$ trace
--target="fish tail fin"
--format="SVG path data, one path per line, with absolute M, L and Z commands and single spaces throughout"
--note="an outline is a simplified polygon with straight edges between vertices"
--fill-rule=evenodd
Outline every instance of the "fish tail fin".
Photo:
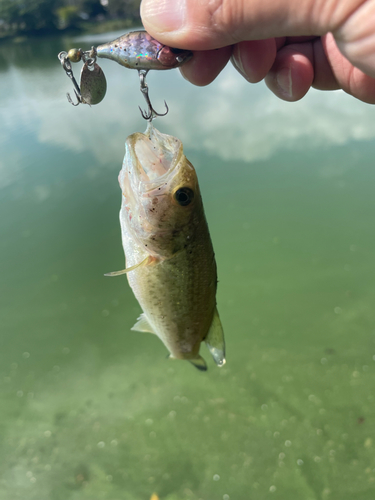
M 189 362 L 195 366 L 198 370 L 203 371 L 207 371 L 207 366 L 205 361 L 199 354 L 198 357 L 194 359 L 189 359 Z

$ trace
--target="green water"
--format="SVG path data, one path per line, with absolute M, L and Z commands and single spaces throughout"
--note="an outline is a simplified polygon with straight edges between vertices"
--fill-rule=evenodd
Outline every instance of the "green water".
M 96 107 L 68 105 L 64 93 L 74 90 L 56 58 L 58 51 L 75 46 L 88 47 L 112 37 L 44 41 L 0 46 L 0 249 L 1 253 L 0 402 L 0 500 L 149 500 L 154 492 L 162 500 L 235 500 L 240 499 L 373 500 L 375 493 L 375 310 L 374 108 L 339 93 L 311 93 L 297 105 L 280 102 L 261 85 L 249 86 L 230 68 L 209 88 L 193 88 L 174 71 L 149 74 L 150 95 L 157 110 L 167 100 L 171 113 L 154 123 L 160 130 L 180 137 L 187 155 L 197 169 L 218 264 L 219 280 L 218 303 L 227 341 L 227 365 L 221 369 L 215 367 L 205 346 L 201 348 L 210 370 L 203 374 L 185 362 L 166 361 L 166 349 L 155 336 L 129 331 L 141 311 L 124 278 L 104 278 L 103 273 L 121 268 L 124 262 L 118 219 L 121 197 L 117 181 L 127 134 L 146 129 L 136 105 L 143 105 L 137 74 L 105 60 L 102 65 L 109 83 L 106 99 Z

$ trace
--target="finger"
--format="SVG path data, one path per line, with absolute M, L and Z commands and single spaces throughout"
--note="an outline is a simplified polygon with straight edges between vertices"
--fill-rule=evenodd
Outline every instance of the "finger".
M 308 57 L 313 67 L 314 77 L 312 87 L 321 90 L 336 90 L 341 88 L 333 72 L 330 64 L 326 56 L 321 37 L 288 37 L 284 39 L 284 44 L 289 46 L 290 50 L 302 51 L 306 57 Z M 279 49 L 281 48 L 280 43 L 277 43 Z M 300 42 L 297 48 L 296 42 Z
M 283 47 L 286 43 L 287 37 L 277 37 L 276 39 L 275 37 L 276 45 L 277 50 L 278 50 Z
M 311 70 L 313 79 L 311 86 L 320 90 L 329 90 L 342 89 L 349 94 L 367 103 L 375 104 L 375 79 L 370 77 L 354 66 L 340 52 L 332 35 L 328 34 L 324 37 L 301 44 L 287 45 L 279 51 L 274 65 L 266 79 L 266 83 L 277 96 L 287 101 L 296 101 L 305 95 L 309 89 Z M 290 43 L 294 40 L 287 39 L 285 43 Z
M 343 55 L 355 66 L 359 68 L 363 72 L 375 78 L 375 37 L 374 33 L 375 7 L 375 1 L 369 0 L 362 2 L 360 6 L 351 13 L 340 26 L 332 30 L 338 46 Z
M 314 36 L 293 36 L 291 37 L 286 37 L 284 40 L 284 44 L 282 45 L 289 45 L 297 43 L 303 43 L 305 42 L 312 41 L 319 38 L 320 37 Z
M 314 79 L 314 71 L 312 62 L 313 54 L 312 44 L 309 42 L 304 44 L 296 44 L 283 47 L 277 54 L 275 62 L 265 79 L 266 84 L 275 95 L 284 100 L 292 102 L 299 100 L 309 91 Z
M 285 45 L 294 46 L 298 43 L 308 44 L 312 46 L 312 53 L 310 48 L 303 53 L 310 59 L 314 72 L 314 78 L 312 87 L 321 90 L 335 90 L 340 88 L 340 87 L 334 75 L 331 67 L 326 55 L 322 44 L 321 37 L 287 37 L 285 40 Z M 298 49 L 297 47 L 297 51 L 302 49 L 300 44 Z
M 239 42 L 234 46 L 231 61 L 234 66 L 241 75 L 247 80 L 252 83 L 256 83 L 262 80 L 270 70 L 274 62 L 276 55 L 276 44 L 275 39 L 268 39 L 264 40 L 259 40 Z
M 334 77 L 338 83 L 339 87 L 349 94 L 363 101 L 371 104 L 375 104 L 375 79 L 367 75 L 361 70 L 353 65 L 340 51 L 332 34 L 328 34 L 324 37 L 322 37 L 322 44 L 326 56 L 333 73 Z
M 162 42 L 172 46 L 194 50 L 207 50 L 234 44 L 241 41 L 262 39 L 286 36 L 322 35 L 339 27 L 364 0 L 339 1 L 305 0 L 215 0 L 208 1 L 196 0 L 143 0 L 141 4 L 141 17 L 146 30 L 153 36 Z
M 198 51 L 194 53 L 194 57 L 190 61 L 180 68 L 181 73 L 185 79 L 198 86 L 204 86 L 210 84 L 218 75 L 227 64 L 232 53 L 232 47 L 230 46 L 219 49 L 208 51 Z
M 312 42 L 313 52 L 314 78 L 313 82 L 312 87 L 319 90 L 336 90 L 341 88 L 332 70 L 332 68 L 326 56 L 322 43 L 322 39 L 318 38 Z

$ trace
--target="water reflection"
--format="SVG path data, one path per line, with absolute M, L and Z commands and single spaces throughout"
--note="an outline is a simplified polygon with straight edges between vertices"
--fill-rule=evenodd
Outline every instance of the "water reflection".
M 162 123 L 165 131 L 182 137 L 186 148 L 200 150 L 227 160 L 231 159 L 249 161 L 268 158 L 281 149 L 304 150 L 343 144 L 351 140 L 367 140 L 374 137 L 374 109 L 370 106 L 356 101 L 342 92 L 323 93 L 311 91 L 303 101 L 293 104 L 283 102 L 275 98 L 263 85 L 249 85 L 229 66 L 214 84 L 206 88 L 196 88 L 184 81 L 177 70 L 149 74 L 150 94 L 157 107 L 166 98 L 171 111 Z M 46 41 L 38 40 L 32 43 L 7 44 L 0 47 L 4 73 L 1 84 L 5 91 L 0 96 L 3 138 L 12 134 L 14 124 L 32 124 L 38 141 L 62 146 L 77 151 L 84 151 L 87 144 L 99 162 L 118 160 L 124 138 L 134 130 L 143 130 L 145 125 L 138 114 L 137 104 L 143 105 L 137 73 L 109 61 L 100 61 L 109 83 L 106 99 L 96 107 L 80 106 L 78 110 L 66 104 L 65 94 L 72 91 L 72 86 L 57 61 L 56 54 L 61 50 L 80 44 L 87 48 L 119 33 L 112 33 L 94 38 L 85 37 Z M 81 65 L 77 64 L 72 66 L 78 79 Z
M 103 60 L 109 88 L 104 102 L 95 107 L 69 105 L 64 94 L 73 90 L 56 57 L 60 50 L 97 41 L 71 39 L 28 42 L 12 47 L 1 45 L 2 71 L 0 99 L 0 211 L 1 290 L 0 417 L 3 441 L 0 453 L 0 497 L 45 500 L 117 499 L 148 500 L 155 491 L 161 500 L 224 498 L 322 498 L 327 500 L 371 498 L 375 477 L 372 465 L 375 438 L 373 425 L 374 321 L 375 238 L 373 232 L 374 142 L 373 109 L 339 93 L 312 93 L 300 103 L 287 104 L 277 100 L 262 85 L 248 86 L 229 68 L 210 88 L 198 89 L 185 82 L 176 71 L 149 74 L 150 94 L 157 109 L 166 98 L 171 110 L 167 117 L 155 122 L 162 131 L 178 135 L 198 172 L 219 270 L 219 305 L 228 343 L 228 363 L 221 371 L 211 366 L 204 376 L 186 364 L 167 362 L 165 349 L 154 336 L 129 332 L 140 311 L 124 279 L 106 280 L 102 274 L 123 264 L 118 218 L 121 194 L 117 182 L 126 135 L 146 127 L 136 106 L 143 103 L 137 73 Z

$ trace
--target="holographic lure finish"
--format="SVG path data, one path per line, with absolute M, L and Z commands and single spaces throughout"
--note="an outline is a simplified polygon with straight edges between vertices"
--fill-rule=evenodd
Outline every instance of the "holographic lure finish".
M 163 70 L 172 69 L 181 66 L 191 58 L 193 54 L 191 51 L 173 48 L 162 44 L 149 35 L 146 31 L 134 31 L 124 35 L 111 42 L 100 45 L 96 48 L 97 57 L 102 58 L 106 58 L 115 61 L 121 65 L 131 69 L 144 70 Z

